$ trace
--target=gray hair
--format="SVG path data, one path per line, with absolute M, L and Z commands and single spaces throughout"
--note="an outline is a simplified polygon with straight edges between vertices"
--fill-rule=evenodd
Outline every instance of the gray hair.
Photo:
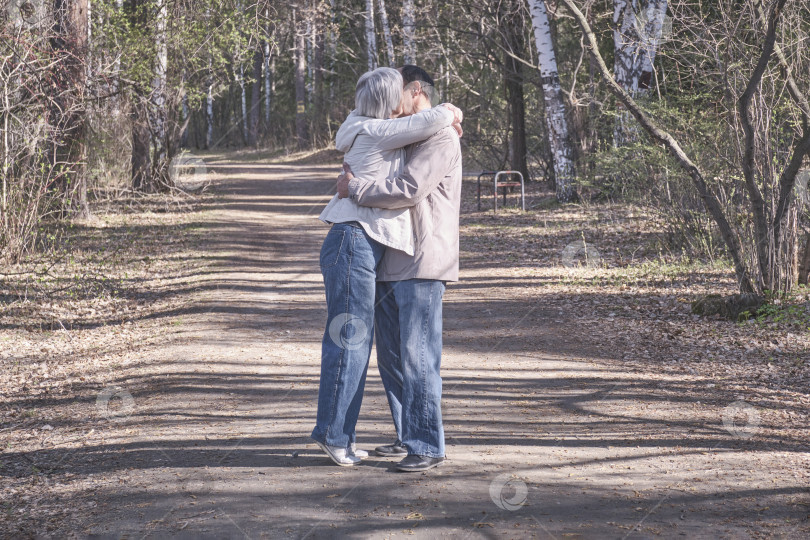
M 381 119 L 390 118 L 391 112 L 397 108 L 401 100 L 403 88 L 403 80 L 401 74 L 395 69 L 387 67 L 380 67 L 361 76 L 356 85 L 355 107 L 358 115 Z

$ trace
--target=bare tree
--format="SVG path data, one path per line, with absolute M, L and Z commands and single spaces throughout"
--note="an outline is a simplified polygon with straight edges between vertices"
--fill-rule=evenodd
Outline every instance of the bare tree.
M 708 54 L 714 65 L 714 51 L 704 39 L 723 40 L 728 58 L 717 68 L 719 73 L 703 72 L 704 77 L 715 76 L 724 81 L 723 93 L 737 106 L 728 109 L 731 142 L 739 139 L 738 164 L 731 172 L 742 175 L 746 201 L 725 205 L 703 171 L 696 161 L 689 157 L 675 138 L 660 127 L 636 102 L 630 94 L 609 72 L 599 52 L 597 40 L 586 19 L 572 0 L 561 0 L 579 24 L 586 38 L 588 49 L 613 93 L 626 107 L 653 140 L 665 147 L 691 179 L 705 206 L 718 228 L 734 265 L 741 292 L 763 294 L 770 292 L 785 293 L 796 284 L 797 250 L 795 184 L 802 162 L 810 152 L 810 107 L 806 96 L 793 76 L 794 71 L 777 40 L 780 22 L 787 19 L 784 15 L 787 0 L 774 0 L 766 12 L 757 1 L 751 6 L 742 7 L 733 3 L 721 4 L 717 16 L 719 23 L 709 32 L 702 26 L 705 17 L 689 17 L 691 6 L 686 2 L 677 2 L 677 9 L 689 23 L 689 31 L 694 32 L 693 41 L 682 46 L 691 48 L 698 57 Z M 774 129 L 769 120 L 778 108 L 793 110 L 797 120 L 789 136 L 784 129 Z M 752 44 L 743 40 L 738 32 L 741 23 L 758 30 L 756 46 L 760 53 L 751 57 Z M 795 0 L 789 4 L 792 19 L 800 21 L 806 6 Z M 728 219 L 735 211 L 740 212 L 739 217 Z M 794 45 L 794 58 L 801 56 Z
M 130 116 L 132 123 L 132 155 L 131 160 L 133 189 L 147 192 L 160 190 L 170 185 L 168 170 L 169 160 L 167 140 L 168 105 L 167 100 L 167 68 L 168 58 L 167 27 L 167 5 L 166 0 L 151 2 L 147 0 L 132 0 L 129 6 L 129 17 L 131 24 L 152 30 L 155 41 L 154 56 L 150 61 L 151 79 L 147 81 L 140 81 L 134 85 Z

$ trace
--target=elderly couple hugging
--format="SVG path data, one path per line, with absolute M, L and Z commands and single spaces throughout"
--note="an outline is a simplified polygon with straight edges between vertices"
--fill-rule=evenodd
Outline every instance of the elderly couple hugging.
M 361 76 L 356 86 L 355 108 L 338 130 L 335 147 L 345 153 L 344 174 L 338 177 L 338 192 L 319 217 L 331 226 L 320 252 L 320 265 L 325 285 L 328 317 L 322 345 L 322 357 L 316 425 L 311 437 L 338 466 L 353 466 L 369 454 L 355 446 L 355 428 L 360 410 L 372 344 L 376 332 L 378 366 L 398 439 L 392 444 L 375 448 L 377 455 L 404 458 L 396 465 L 400 471 L 424 471 L 444 462 L 445 451 L 441 409 L 442 300 L 446 282 L 458 280 L 458 232 L 462 165 L 459 139 L 462 112 L 450 104 L 432 107 L 433 79 L 422 68 L 407 65 L 398 70 L 382 67 Z

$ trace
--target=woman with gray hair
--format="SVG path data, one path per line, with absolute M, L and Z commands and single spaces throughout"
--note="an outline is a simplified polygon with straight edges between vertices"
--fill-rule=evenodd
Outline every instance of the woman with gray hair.
M 332 225 L 324 241 L 320 254 L 320 266 L 326 290 L 328 318 L 322 344 L 322 356 L 316 425 L 311 436 L 335 463 L 342 466 L 354 465 L 368 454 L 355 448 L 355 428 L 359 414 L 373 339 L 376 269 L 386 249 L 398 249 L 413 256 L 414 248 L 409 209 L 391 210 L 363 207 L 348 199 L 335 196 L 320 215 L 321 220 Z M 403 80 L 399 72 L 391 68 L 379 68 L 361 76 L 356 87 L 355 108 L 341 126 L 336 137 L 336 148 L 345 153 L 344 159 L 355 175 L 367 178 L 394 177 L 403 170 L 404 146 L 424 140 L 445 127 L 460 123 L 462 116 L 458 109 L 448 104 L 403 118 L 395 118 L 401 111 Z

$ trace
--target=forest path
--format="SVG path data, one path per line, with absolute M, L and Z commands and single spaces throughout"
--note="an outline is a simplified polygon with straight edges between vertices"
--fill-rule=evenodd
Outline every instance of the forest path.
M 220 177 L 217 200 L 205 213 L 209 240 L 202 247 L 212 266 L 199 277 L 191 311 L 184 312 L 161 347 L 141 350 L 142 366 L 122 373 L 120 382 L 134 398 L 127 416 L 109 424 L 105 444 L 78 450 L 94 477 L 83 535 L 99 538 L 329 538 L 437 538 L 644 538 L 684 536 L 688 538 L 796 537 L 808 505 L 806 481 L 794 475 L 803 455 L 792 442 L 767 437 L 750 438 L 747 426 L 723 427 L 729 400 L 717 400 L 704 379 L 624 369 L 614 344 L 591 339 L 581 313 L 547 304 L 527 293 L 522 280 L 502 275 L 499 262 L 468 250 L 462 257 L 462 282 L 450 285 L 445 298 L 444 393 L 443 405 L 448 461 L 425 474 L 395 473 L 393 459 L 371 457 L 355 468 L 336 468 L 308 438 L 314 422 L 325 307 L 317 253 L 327 229 L 315 219 L 329 196 L 337 166 L 219 160 L 208 164 Z M 373 354 L 358 431 L 359 447 L 369 449 L 395 438 Z

